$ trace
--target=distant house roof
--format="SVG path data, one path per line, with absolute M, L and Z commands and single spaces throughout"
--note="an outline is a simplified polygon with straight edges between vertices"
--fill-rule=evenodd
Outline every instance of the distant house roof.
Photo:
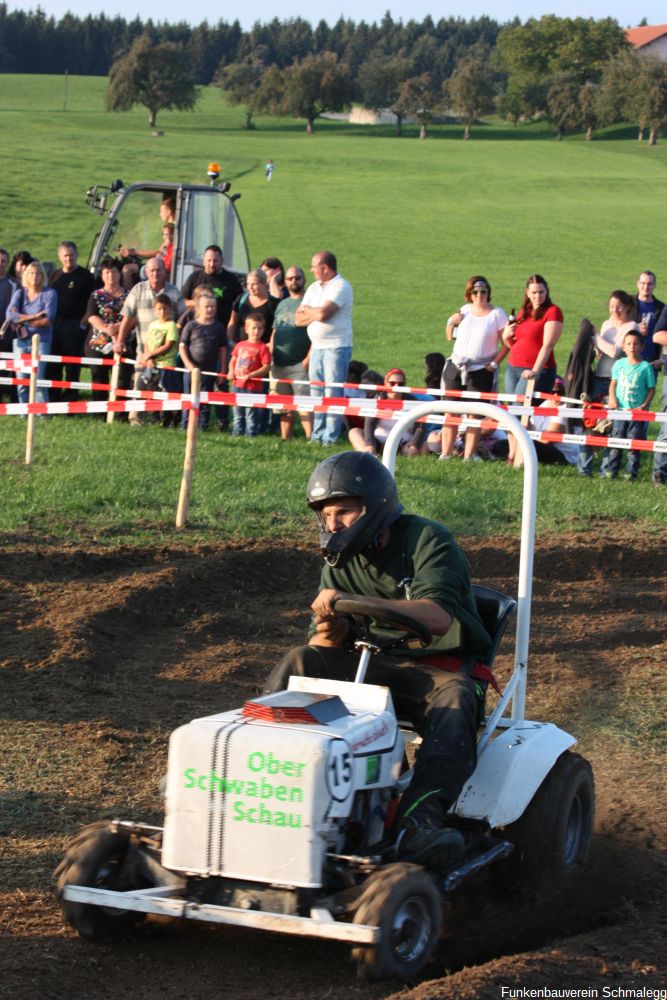
M 653 26 L 645 26 L 627 29 L 625 33 L 628 41 L 636 48 L 641 48 L 658 39 L 667 34 L 667 24 Z

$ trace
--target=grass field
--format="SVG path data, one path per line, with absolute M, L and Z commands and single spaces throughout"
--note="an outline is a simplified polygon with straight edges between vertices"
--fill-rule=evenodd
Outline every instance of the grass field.
M 206 163 L 215 158 L 241 195 L 240 208 L 254 264 L 270 253 L 307 267 L 313 250 L 326 246 L 338 253 L 341 270 L 355 288 L 355 352 L 376 368 L 402 363 L 413 382 L 421 374 L 423 353 L 442 348 L 444 319 L 460 305 L 466 276 L 479 271 L 491 280 L 496 302 L 507 310 L 520 304 L 524 281 L 533 271 L 544 274 L 567 319 L 559 357 L 563 364 L 581 315 L 602 322 L 609 293 L 617 287 L 633 289 L 638 271 L 647 266 L 660 272 L 667 207 L 661 193 L 667 174 L 667 142 L 652 148 L 627 138 L 628 130 L 617 130 L 590 144 L 578 135 L 556 144 L 546 126 L 479 126 L 470 142 L 462 142 L 460 127 L 435 127 L 426 143 L 417 141 L 414 128 L 400 140 L 389 129 L 321 122 L 314 136 L 305 136 L 303 122 L 259 118 L 254 133 L 242 130 L 243 111 L 226 107 L 217 88 L 208 88 L 194 114 L 160 113 L 158 125 L 165 135 L 152 138 L 143 107 L 125 115 L 104 112 L 105 79 L 69 78 L 67 112 L 63 112 L 64 80 L 50 77 L 0 76 L 0 121 L 7 140 L 0 155 L 3 181 L 0 191 L 0 241 L 14 250 L 23 246 L 50 260 L 60 238 L 75 238 L 87 252 L 99 220 L 82 201 L 87 186 L 116 178 L 205 181 Z M 270 156 L 276 163 L 274 180 L 266 184 L 262 168 Z
M 86 418 L 61 417 L 38 422 L 34 466 L 22 466 L 24 423 L 15 418 L 0 419 L 0 450 L 3 456 L 0 531 L 19 533 L 26 538 L 93 539 L 100 545 L 164 543 L 185 535 L 173 528 L 183 461 L 184 435 L 156 427 L 135 428 L 116 424 L 113 428 Z M 313 525 L 305 507 L 305 485 L 315 463 L 336 449 L 313 448 L 301 438 L 283 447 L 276 437 L 240 440 L 213 431 L 199 435 L 196 470 L 187 536 L 193 540 L 268 537 L 287 540 L 305 529 L 307 541 L 314 542 Z M 442 463 L 425 459 L 399 459 L 397 476 L 405 508 L 445 521 L 459 535 L 519 536 L 522 476 L 502 463 Z M 592 524 L 610 524 L 631 512 L 643 535 L 658 531 L 665 522 L 664 496 L 649 483 L 650 458 L 644 457 L 644 477 L 640 483 L 581 481 L 570 468 L 541 467 L 537 532 L 586 531 Z
M 444 319 L 461 304 L 464 281 L 473 271 L 487 274 L 495 301 L 507 310 L 519 306 L 525 278 L 535 270 L 545 275 L 567 321 L 557 354 L 562 368 L 582 315 L 601 323 L 610 291 L 620 286 L 632 291 L 638 271 L 647 266 L 658 271 L 658 295 L 667 291 L 661 268 L 667 208 L 661 195 L 667 169 L 667 142 L 652 148 L 634 141 L 632 129 L 611 129 L 589 144 L 579 134 L 557 144 L 542 123 L 514 128 L 495 122 L 475 128 L 471 142 L 462 142 L 460 127 L 434 127 L 427 142 L 418 142 L 414 128 L 397 140 L 390 129 L 322 121 L 311 138 L 304 133 L 304 122 L 259 118 L 255 132 L 242 130 L 243 111 L 226 107 L 218 89 L 207 88 L 194 114 L 161 113 L 157 123 L 164 136 L 151 137 L 144 108 L 116 116 L 104 112 L 105 79 L 70 77 L 64 112 L 64 80 L 50 77 L 1 76 L 0 123 L 6 140 L 0 153 L 0 244 L 53 260 L 60 238 L 75 238 L 85 257 L 99 220 L 84 203 L 85 188 L 114 178 L 205 181 L 206 163 L 215 158 L 242 197 L 240 208 L 254 264 L 270 253 L 307 268 L 313 250 L 331 247 L 355 289 L 355 355 L 380 370 L 399 363 L 413 384 L 421 384 L 423 354 L 444 348 Z M 36 468 L 28 471 L 12 464 L 23 454 L 19 421 L 4 419 L 0 425 L 4 461 L 1 524 L 12 531 L 28 523 L 65 532 L 108 529 L 128 535 L 167 528 L 180 477 L 181 443 L 150 427 L 131 439 L 126 428 L 107 429 L 91 422 L 57 420 L 40 429 Z M 266 525 L 266 506 L 277 534 L 302 520 L 301 491 L 314 457 L 303 444 L 295 444 L 287 459 L 273 442 L 232 442 L 217 435 L 201 444 L 192 520 L 205 531 L 223 519 L 231 534 L 253 533 Z M 448 472 L 446 497 L 442 495 L 442 472 L 422 461 L 405 468 L 406 487 L 425 511 L 448 518 L 458 530 L 483 533 L 506 529 L 516 521 L 517 478 L 496 467 Z M 664 516 L 646 478 L 651 459 L 644 458 L 644 479 L 630 495 L 625 485 L 581 487 L 569 471 L 547 471 L 542 477 L 541 528 L 584 525 L 591 514 L 610 516 L 622 509 L 654 523 Z M 272 494 L 261 500 L 255 484 L 273 476 L 280 467 L 281 509 Z M 272 183 L 264 181 L 263 165 L 270 156 L 277 166 Z M 128 474 L 118 481 L 119 460 Z

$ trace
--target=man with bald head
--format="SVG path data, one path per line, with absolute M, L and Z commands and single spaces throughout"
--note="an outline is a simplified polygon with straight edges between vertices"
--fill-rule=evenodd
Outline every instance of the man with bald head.
M 122 317 L 117 337 L 113 342 L 114 353 L 140 355 L 144 353 L 145 339 L 149 326 L 155 318 L 154 304 L 158 295 L 164 294 L 168 296 L 174 308 L 174 314 L 178 316 L 185 311 L 186 305 L 179 289 L 167 281 L 164 260 L 160 257 L 153 257 L 145 264 L 146 280 L 135 285 L 130 292 L 121 310 Z M 141 415 L 137 413 L 129 413 L 129 423 L 136 425 L 141 423 Z M 140 372 L 136 371 L 132 385 L 136 389 L 141 388 L 138 383 Z
M 353 292 L 350 283 L 338 273 L 336 257 L 329 251 L 319 251 L 312 257 L 311 268 L 315 281 L 307 289 L 302 303 L 295 313 L 295 325 L 307 328 L 311 344 L 309 367 L 310 383 L 319 382 L 325 385 L 311 385 L 311 395 L 320 396 L 326 395 L 343 396 L 342 387 L 331 387 L 333 383 L 344 383 L 352 353 L 353 332 L 352 323 Z M 342 424 L 342 416 L 319 413 L 315 415 L 311 441 L 327 444 L 334 444 L 340 435 Z
M 280 395 L 309 395 L 309 385 L 303 384 L 308 378 L 310 340 L 305 327 L 295 324 L 295 315 L 303 300 L 305 285 L 305 275 L 300 267 L 290 266 L 285 273 L 285 285 L 288 291 L 288 297 L 281 300 L 275 310 L 270 346 L 272 357 L 271 374 L 272 378 L 271 391 Z M 294 411 L 281 410 L 280 415 L 281 440 L 286 440 L 293 437 Z M 312 430 L 312 415 L 303 411 L 300 415 L 305 436 L 309 440 Z

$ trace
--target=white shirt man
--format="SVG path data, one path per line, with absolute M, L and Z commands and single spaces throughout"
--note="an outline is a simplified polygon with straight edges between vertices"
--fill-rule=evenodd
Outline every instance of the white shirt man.
M 344 383 L 352 353 L 353 332 L 352 321 L 353 294 L 351 284 L 338 273 L 336 257 L 328 251 L 320 251 L 312 257 L 311 268 L 315 280 L 306 291 L 303 301 L 295 315 L 296 326 L 306 326 L 312 346 L 310 354 L 309 377 L 311 383 L 324 383 L 324 385 L 311 384 L 311 395 L 320 396 L 326 395 L 343 396 L 342 387 L 327 388 L 333 383 Z M 338 440 L 342 426 L 342 416 L 317 413 L 314 419 L 314 426 L 311 440 L 326 444 L 333 444 Z

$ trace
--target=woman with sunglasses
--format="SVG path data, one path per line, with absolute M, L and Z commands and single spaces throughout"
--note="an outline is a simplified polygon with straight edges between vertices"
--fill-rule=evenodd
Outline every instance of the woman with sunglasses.
M 487 280 L 481 275 L 473 275 L 466 283 L 464 296 L 466 301 L 459 311 L 452 315 L 447 322 L 446 335 L 449 340 L 455 340 L 451 357 L 446 362 L 442 378 L 442 386 L 445 391 L 464 390 L 480 392 L 493 392 L 497 368 L 509 350 L 500 339 L 508 321 L 507 315 L 502 309 L 491 304 L 491 288 Z M 447 459 L 452 455 L 457 435 L 457 426 L 444 424 L 441 438 L 441 459 Z M 465 433 L 464 460 L 469 460 L 475 456 L 481 433 L 481 428 L 471 428 Z
M 394 425 L 394 421 L 389 414 L 387 417 L 369 417 L 365 419 L 363 431 L 358 430 L 354 436 L 351 430 L 349 439 L 355 450 L 379 454 L 382 450 L 389 434 Z M 384 384 L 380 386 L 380 390 L 374 397 L 379 400 L 383 399 L 395 401 L 414 398 L 411 394 L 400 391 L 406 384 L 406 374 L 401 368 L 393 368 L 388 371 L 384 377 Z M 401 452 L 406 454 L 415 432 L 406 430 L 401 441 Z M 362 381 L 366 381 L 370 372 L 365 372 Z
M 556 372 L 554 348 L 563 331 L 563 313 L 551 300 L 547 283 L 541 275 L 535 274 L 528 279 L 521 308 L 515 322 L 508 323 L 503 335 L 504 342 L 510 349 L 505 375 L 505 392 L 524 395 L 528 379 L 535 379 L 535 390 L 547 393 L 552 391 Z

